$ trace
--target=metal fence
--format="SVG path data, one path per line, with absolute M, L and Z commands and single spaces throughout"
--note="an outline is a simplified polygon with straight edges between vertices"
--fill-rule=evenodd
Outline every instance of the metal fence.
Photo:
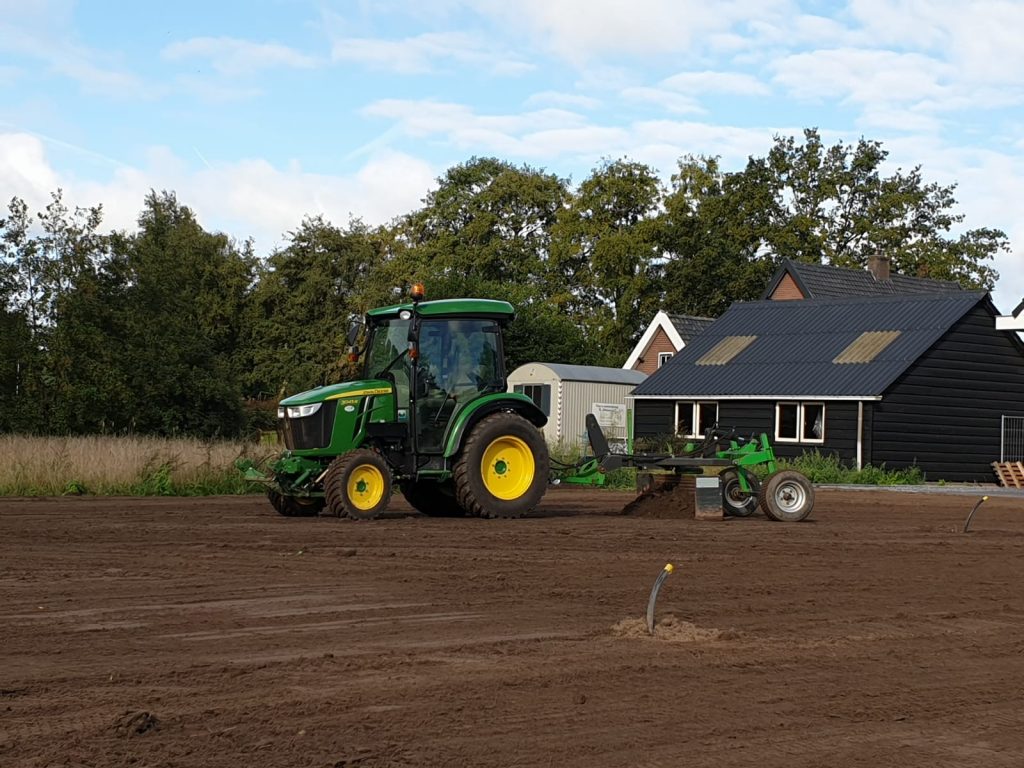
M 1024 417 L 1002 415 L 1001 434 L 1000 461 L 1006 462 L 1011 461 L 1024 461 Z

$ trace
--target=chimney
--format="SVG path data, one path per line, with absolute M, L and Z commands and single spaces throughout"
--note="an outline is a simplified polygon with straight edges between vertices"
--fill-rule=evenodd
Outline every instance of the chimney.
M 890 264 L 889 257 L 876 252 L 868 257 L 867 262 L 867 269 L 873 274 L 875 281 L 882 281 L 890 279 Z

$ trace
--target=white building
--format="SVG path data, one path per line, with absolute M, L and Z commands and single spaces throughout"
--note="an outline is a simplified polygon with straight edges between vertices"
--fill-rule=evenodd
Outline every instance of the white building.
M 1020 303 L 1010 316 L 998 316 L 996 319 L 996 328 L 999 330 L 1013 330 L 1024 331 L 1024 302 Z
M 627 435 L 627 410 L 626 397 L 647 375 L 639 371 L 623 369 L 553 363 L 530 363 L 519 367 L 508 376 L 508 391 L 523 393 L 530 397 L 549 418 L 543 430 L 547 443 L 571 449 L 588 445 L 585 423 L 587 413 L 594 413 L 610 442 L 625 442 Z

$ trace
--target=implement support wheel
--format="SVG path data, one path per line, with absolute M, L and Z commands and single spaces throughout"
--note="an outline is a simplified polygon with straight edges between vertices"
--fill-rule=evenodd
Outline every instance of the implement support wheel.
M 328 469 L 324 482 L 324 489 L 328 514 L 360 520 L 376 519 L 386 509 L 391 493 L 391 476 L 389 467 L 380 455 L 370 450 L 360 449 L 344 454 L 335 459 Z
M 471 515 L 489 518 L 513 518 L 522 516 L 533 509 L 540 501 L 546 490 L 550 468 L 547 445 L 540 431 L 524 418 L 516 414 L 503 412 L 486 417 L 475 426 L 465 443 L 454 469 L 456 495 L 459 505 Z
M 748 517 L 757 509 L 759 501 L 758 496 L 760 489 L 760 484 L 756 477 L 750 471 L 737 467 L 731 467 L 720 474 L 723 504 L 723 509 L 726 515 L 738 517 Z M 740 484 L 739 473 L 742 472 L 751 492 L 744 492 Z
M 782 470 L 770 475 L 764 482 L 760 504 L 763 512 L 770 520 L 784 522 L 798 522 L 804 520 L 812 512 L 814 501 L 814 489 L 809 480 L 801 473 L 791 470 Z

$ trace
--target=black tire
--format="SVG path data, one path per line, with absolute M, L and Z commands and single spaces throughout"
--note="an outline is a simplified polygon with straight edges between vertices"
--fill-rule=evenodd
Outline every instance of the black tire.
M 416 510 L 425 515 L 435 517 L 460 517 L 465 515 L 465 511 L 459 504 L 455 496 L 454 484 L 451 480 L 441 482 L 425 480 L 414 481 L 410 480 L 401 482 L 401 492 L 409 504 Z
M 781 522 L 798 522 L 807 518 L 813 509 L 814 499 L 814 487 L 805 476 L 793 470 L 781 470 L 769 476 L 764 483 L 760 503 L 761 509 L 770 520 Z
M 324 481 L 327 514 L 359 520 L 377 519 L 387 506 L 391 493 L 391 478 L 390 469 L 382 457 L 374 451 L 358 449 L 339 456 L 329 466 Z
M 550 469 L 550 463 L 547 445 L 540 431 L 531 423 L 517 414 L 504 412 L 487 416 L 475 426 L 465 442 L 455 465 L 454 474 L 457 502 L 469 515 L 490 518 L 519 518 L 534 509 L 546 491 Z M 488 465 L 485 477 L 485 461 Z
M 301 498 L 284 495 L 274 490 L 268 490 L 267 494 L 271 504 L 279 514 L 290 517 L 311 516 L 317 516 L 324 506 L 324 500 L 320 498 Z
M 280 515 L 287 516 L 291 516 L 290 508 L 285 505 L 285 496 L 274 490 L 267 490 L 267 496 L 272 506 Z
M 728 516 L 743 517 L 750 517 L 758 507 L 759 501 L 758 493 L 760 485 L 756 477 L 751 472 L 738 468 L 728 468 L 720 476 L 723 506 L 724 513 Z M 751 493 L 747 493 L 742 490 L 739 477 L 740 472 L 744 473 L 745 480 L 751 489 Z

